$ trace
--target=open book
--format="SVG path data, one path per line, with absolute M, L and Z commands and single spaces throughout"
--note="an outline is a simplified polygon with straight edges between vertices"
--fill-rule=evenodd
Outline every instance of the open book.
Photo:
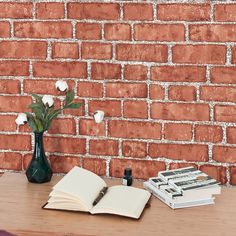
M 50 193 L 48 202 L 42 207 L 46 209 L 52 209 L 65 210 L 89 212 L 92 214 L 99 214 L 101 213 L 114 214 L 138 219 L 142 212 L 151 195 L 149 192 L 143 189 L 119 185 L 106 188 L 107 186 L 104 180 L 92 172 L 78 167 L 75 167 L 66 175 L 53 187 L 53 191 Z M 101 192 L 105 188 L 107 192 Z M 102 197 L 98 198 L 102 193 Z M 96 202 L 97 198 L 99 201 Z

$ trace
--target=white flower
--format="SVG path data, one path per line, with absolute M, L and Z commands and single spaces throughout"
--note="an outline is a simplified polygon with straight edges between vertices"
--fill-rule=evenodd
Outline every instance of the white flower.
M 94 114 L 94 118 L 96 123 L 101 123 L 103 121 L 104 117 L 104 112 L 100 110 L 97 110 Z
M 42 103 L 43 101 L 44 105 L 48 105 L 49 107 L 53 106 L 54 102 L 53 97 L 50 95 L 44 95 L 42 99 Z
M 55 85 L 57 90 L 64 92 L 64 91 L 68 90 L 68 85 L 66 81 L 57 81 Z
M 25 113 L 19 113 L 15 121 L 17 125 L 22 125 L 27 123 L 27 117 Z

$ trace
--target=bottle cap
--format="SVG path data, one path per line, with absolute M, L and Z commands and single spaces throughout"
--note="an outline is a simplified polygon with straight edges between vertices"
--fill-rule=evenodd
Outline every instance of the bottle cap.
M 124 173 L 124 175 L 129 176 L 133 175 L 132 174 L 132 169 L 130 168 L 125 168 Z

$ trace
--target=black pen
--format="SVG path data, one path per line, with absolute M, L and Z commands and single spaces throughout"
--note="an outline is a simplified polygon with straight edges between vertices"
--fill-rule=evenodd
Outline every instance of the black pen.
M 94 200 L 93 205 L 93 206 L 97 204 L 106 193 L 108 189 L 108 187 L 103 187 L 103 188 L 100 192 L 97 198 Z

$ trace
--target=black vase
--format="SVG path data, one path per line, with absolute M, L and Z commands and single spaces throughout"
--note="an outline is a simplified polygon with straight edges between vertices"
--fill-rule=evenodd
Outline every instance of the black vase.
M 28 181 L 34 183 L 43 183 L 48 182 L 51 180 L 52 174 L 52 170 L 45 154 L 43 143 L 43 132 L 37 133 L 36 131 L 34 134 L 35 140 L 35 144 L 34 151 L 31 162 L 30 162 L 28 168 L 27 166 L 26 174 Z

